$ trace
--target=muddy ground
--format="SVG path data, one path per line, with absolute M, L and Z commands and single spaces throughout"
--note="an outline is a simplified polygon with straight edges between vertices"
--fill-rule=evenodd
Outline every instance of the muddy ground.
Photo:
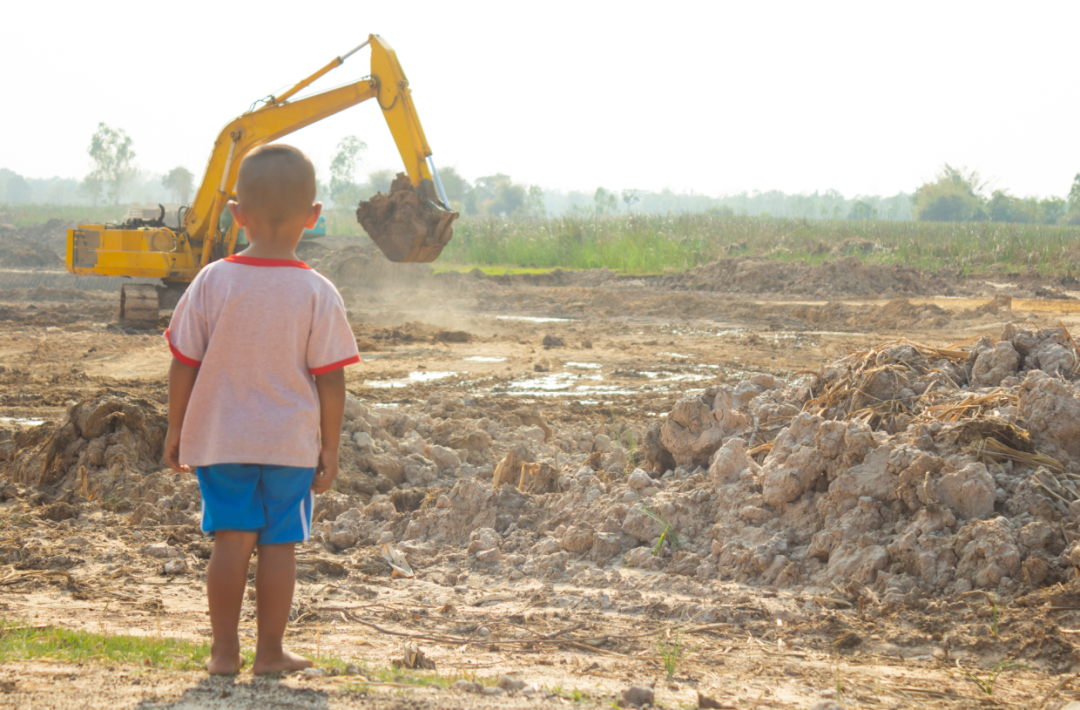
M 1053 378 L 1067 418 L 1076 368 L 1047 364 L 1073 346 L 1062 336 L 1044 336 L 1041 363 L 1029 352 L 1001 366 L 1009 325 L 1039 335 L 1080 326 L 1080 302 L 1067 284 L 1020 276 L 985 280 L 904 270 L 812 272 L 735 259 L 679 277 L 628 279 L 606 272 L 493 278 L 388 264 L 370 248 L 333 238 L 305 246 L 303 256 L 335 280 L 346 299 L 364 363 L 348 369 L 348 437 L 338 491 L 321 499 L 312 542 L 302 547 L 291 642 L 298 651 L 387 666 L 414 640 L 443 673 L 468 679 L 516 678 L 526 686 L 506 691 L 401 687 L 348 677 L 209 680 L 199 674 L 41 660 L 0 664 L 0 707 L 434 707 L 562 706 L 574 702 L 607 706 L 632 684 L 654 684 L 657 705 L 694 707 L 704 695 L 717 707 L 1054 708 L 1079 699 L 1080 595 L 1070 557 L 1080 526 L 1065 489 L 1043 499 L 1006 481 L 1041 475 L 1018 460 L 1000 466 L 935 449 L 944 464 L 926 470 L 923 489 L 941 477 L 936 501 L 861 492 L 845 510 L 877 505 L 886 522 L 845 540 L 801 542 L 794 503 L 775 492 L 772 478 L 800 470 L 781 450 L 811 400 L 797 400 L 796 389 L 845 356 L 903 338 L 952 353 L 979 348 L 965 376 L 962 355 L 954 355 L 956 391 L 1019 397 Z M 116 293 L 89 289 L 21 256 L 19 265 L 0 274 L 0 616 L 8 620 L 116 633 L 210 639 L 202 587 L 210 543 L 199 533 L 195 477 L 170 473 L 159 464 L 169 355 L 160 334 L 125 330 L 116 324 Z M 956 573 L 916 571 L 895 543 L 907 521 L 942 515 Z M 1018 549 L 1014 565 L 992 549 L 969 574 L 957 540 L 1011 520 L 1001 538 Z M 817 530 L 845 529 L 826 508 L 858 460 L 795 493 L 822 511 Z M 1024 453 L 1048 456 L 1068 476 L 1076 452 L 1042 441 L 1021 400 L 1013 420 L 1035 442 Z M 723 416 L 765 412 L 757 405 L 721 411 L 711 398 L 752 389 L 778 421 L 737 426 Z M 833 414 L 883 448 L 904 449 L 900 424 Z M 681 443 L 665 423 L 699 399 L 717 420 Z M 771 549 L 730 546 L 762 530 L 782 531 L 787 549 Z M 1003 672 L 989 695 L 971 681 L 1010 659 L 1025 665 Z M 402 554 L 415 576 L 392 576 L 383 548 Z M 678 644 L 682 662 L 669 679 L 660 650 Z M 906 354 L 905 366 L 925 379 L 946 368 L 932 357 L 921 371 Z M 254 601 L 247 600 L 241 633 L 254 640 Z M 989 509 L 969 510 L 989 474 Z M 750 287 L 747 272 L 781 285 L 771 293 Z M 963 493 L 950 500 L 947 483 L 963 473 Z M 1019 495 L 1041 514 L 1017 510 Z M 747 449 L 736 471 L 727 460 Z

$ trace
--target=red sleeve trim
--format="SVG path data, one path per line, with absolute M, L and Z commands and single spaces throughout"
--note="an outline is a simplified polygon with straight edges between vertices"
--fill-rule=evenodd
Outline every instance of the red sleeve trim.
M 198 369 L 201 365 L 201 362 L 188 357 L 182 354 L 173 344 L 169 335 L 169 331 L 167 328 L 164 334 L 167 340 L 172 355 L 179 361 L 184 364 Z
M 321 367 L 312 369 L 308 372 L 313 376 L 324 374 L 339 369 L 343 368 L 349 365 L 361 362 L 361 357 L 357 354 L 349 358 Z
M 311 269 L 305 262 L 298 260 L 274 259 L 242 256 L 234 254 L 224 258 L 224 261 L 244 265 L 263 267 L 291 267 L 307 269 Z

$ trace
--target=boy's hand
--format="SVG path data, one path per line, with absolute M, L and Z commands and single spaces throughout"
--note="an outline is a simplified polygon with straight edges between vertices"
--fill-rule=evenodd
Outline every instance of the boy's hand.
M 330 489 L 338 474 L 338 452 L 336 448 L 332 450 L 323 448 L 320 452 L 319 461 L 313 481 L 310 489 L 316 494 L 320 494 L 324 493 Z
M 180 430 L 173 427 L 169 427 L 165 440 L 164 447 L 164 462 L 173 470 L 179 472 L 190 472 L 190 466 L 179 464 L 180 438 Z

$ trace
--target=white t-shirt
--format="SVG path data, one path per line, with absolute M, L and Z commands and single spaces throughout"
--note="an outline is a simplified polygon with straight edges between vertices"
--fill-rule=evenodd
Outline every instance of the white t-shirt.
M 355 338 L 348 322 L 343 301 L 333 284 L 301 261 L 251 258 L 233 255 L 202 268 L 177 305 L 166 335 L 173 355 L 183 363 L 200 368 L 181 429 L 180 462 L 194 467 L 235 462 L 313 468 L 318 462 L 320 411 L 314 377 L 360 361 Z

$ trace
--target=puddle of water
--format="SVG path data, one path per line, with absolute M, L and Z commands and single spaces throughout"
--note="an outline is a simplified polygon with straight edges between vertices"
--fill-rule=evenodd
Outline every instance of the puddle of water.
M 383 389 L 404 388 L 412 385 L 421 384 L 451 377 L 459 374 L 455 372 L 423 371 L 417 371 L 409 374 L 407 378 L 395 380 L 369 380 L 364 382 L 365 386 Z
M 45 420 L 27 418 L 5 417 L 0 417 L 0 423 L 10 423 L 28 426 L 38 426 L 45 423 Z
M 565 363 L 567 367 L 573 367 L 583 369 L 597 370 L 602 368 L 601 364 L 592 363 L 566 362 L 568 363 Z
M 464 358 L 464 361 L 490 363 L 495 363 L 504 362 L 508 359 L 504 357 L 473 356 Z
M 523 321 L 535 323 L 545 323 L 568 322 L 572 322 L 577 319 L 568 318 L 548 317 L 512 316 L 496 316 L 496 319 L 501 320 Z
M 570 373 L 554 373 L 556 374 L 547 375 L 540 377 L 516 381 L 509 385 L 510 390 L 527 390 L 548 393 L 570 388 L 578 378 L 578 376 Z

